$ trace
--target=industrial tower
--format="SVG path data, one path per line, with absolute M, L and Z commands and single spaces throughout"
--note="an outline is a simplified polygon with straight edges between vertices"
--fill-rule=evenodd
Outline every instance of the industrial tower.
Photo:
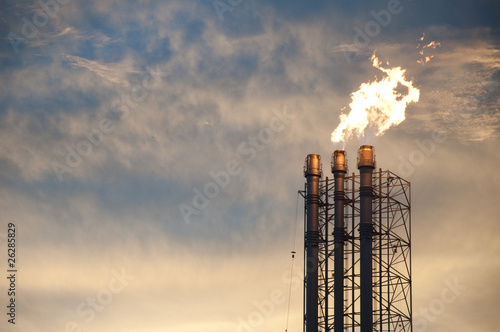
M 373 146 L 364 145 L 359 148 L 357 163 L 359 174 L 348 175 L 346 152 L 338 149 L 332 156 L 332 167 L 333 179 L 323 178 L 321 156 L 314 154 L 307 155 L 304 171 L 306 180 L 305 189 L 302 193 L 305 200 L 304 328 L 305 332 L 349 331 L 372 332 L 412 332 L 411 254 L 411 230 L 410 183 L 390 171 L 376 170 Z

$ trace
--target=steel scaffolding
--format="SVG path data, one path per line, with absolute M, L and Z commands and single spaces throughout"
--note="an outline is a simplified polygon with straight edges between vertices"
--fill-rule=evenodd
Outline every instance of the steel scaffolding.
M 380 169 L 373 172 L 372 185 L 372 294 L 373 325 L 372 330 L 378 332 L 412 332 L 411 253 L 411 208 L 410 183 L 388 170 L 384 171 Z M 361 331 L 360 276 L 360 175 L 353 173 L 344 177 L 344 209 L 343 268 L 343 322 L 342 327 L 344 331 Z M 334 317 L 334 272 L 335 257 L 334 234 L 335 189 L 334 180 L 327 178 L 319 180 L 319 208 L 318 221 L 319 227 L 318 262 L 318 331 L 334 331 L 335 322 Z M 304 331 L 306 331 L 306 310 L 304 304 Z M 307 280 L 304 280 L 304 295 L 307 287 Z M 305 204 L 305 217 L 307 213 L 307 204 Z M 303 265 L 307 269 L 308 261 Z M 304 190 L 302 196 L 307 197 Z

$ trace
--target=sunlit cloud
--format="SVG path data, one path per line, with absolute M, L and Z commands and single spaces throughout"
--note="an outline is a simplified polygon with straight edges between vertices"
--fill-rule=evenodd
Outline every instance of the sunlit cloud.
M 78 68 L 83 68 L 93 72 L 100 77 L 114 83 L 124 86 L 129 86 L 130 84 L 127 79 L 127 75 L 135 73 L 144 73 L 146 72 L 134 70 L 133 59 L 127 59 L 119 63 L 104 63 L 97 61 L 89 60 L 81 57 L 65 54 L 60 57 L 72 66 Z
M 0 205 L 5 220 L 15 220 L 19 225 L 22 303 L 18 314 L 22 331 L 64 331 L 67 323 L 74 320 L 84 331 L 235 331 L 275 289 L 286 291 L 292 238 L 296 238 L 298 289 L 292 292 L 290 326 L 302 325 L 302 219 L 303 203 L 297 191 L 303 188 L 302 162 L 307 153 L 321 153 L 325 175 L 329 173 L 328 156 L 332 153 L 331 134 L 344 110 L 347 116 L 353 90 L 364 108 L 374 111 L 364 118 L 378 125 L 364 128 L 380 136 L 377 148 L 380 166 L 398 170 L 401 155 L 405 159 L 418 148 L 414 141 L 427 143 L 434 130 L 451 137 L 436 148 L 411 175 L 413 208 L 415 307 L 428 306 L 446 278 L 462 275 L 467 286 L 483 275 L 497 275 L 498 265 L 484 264 L 477 252 L 490 262 L 498 252 L 496 210 L 495 167 L 500 161 L 495 149 L 499 123 L 499 56 L 492 32 L 482 28 L 463 29 L 421 21 L 422 25 L 414 26 L 413 3 L 403 4 L 405 10 L 364 49 L 341 42 L 353 40 L 353 26 L 365 19 L 359 15 L 382 10 L 367 2 L 357 7 L 289 2 L 282 6 L 270 1 L 245 2 L 226 13 L 221 23 L 212 2 L 174 1 L 147 1 L 133 6 L 119 6 L 113 1 L 67 2 L 16 55 L 7 41 L 2 51 L 0 153 L 1 174 Z M 188 226 L 178 211 L 178 205 L 192 203 L 194 189 L 202 189 L 234 159 L 242 169 Z M 100 311 L 89 325 L 77 311 L 79 305 L 108 287 L 114 271 L 123 269 L 137 278 Z M 105 118 L 116 127 L 59 183 L 50 163 L 64 163 L 69 154 Z M 3 12 L 4 36 L 11 30 L 22 35 L 23 16 L 32 21 L 34 13 L 44 13 L 40 6 L 11 0 Z M 142 101 L 126 100 L 134 87 L 141 87 L 149 67 L 169 74 Z M 435 323 L 451 320 L 450 329 L 459 330 L 455 316 L 487 321 L 458 302 L 448 307 Z M 286 305 L 280 304 L 254 331 L 282 330 Z M 274 120 L 275 112 L 285 109 L 294 116 L 289 122 Z M 462 177 L 469 165 L 477 165 L 482 171 L 472 179 Z M 480 290 L 463 294 L 464 301 L 476 300 Z M 473 182 L 472 190 L 464 192 L 459 179 Z M 358 142 L 345 145 L 352 160 Z M 434 57 L 423 66 L 417 62 L 422 56 Z M 380 60 L 370 60 L 374 48 Z M 243 143 L 246 155 L 237 151 Z M 464 221 L 474 219 L 474 228 Z

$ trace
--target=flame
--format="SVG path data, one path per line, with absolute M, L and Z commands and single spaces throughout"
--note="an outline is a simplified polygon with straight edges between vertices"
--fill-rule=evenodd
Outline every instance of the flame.
M 419 89 L 414 87 L 412 82 L 406 80 L 405 75 L 406 70 L 399 67 L 388 69 L 382 67 L 380 60 L 374 55 L 370 58 L 374 67 L 384 72 L 387 76 L 381 80 L 361 84 L 359 90 L 351 94 L 352 101 L 349 105 L 351 110 L 348 115 L 344 114 L 340 114 L 340 125 L 331 133 L 331 141 L 335 143 L 340 142 L 344 142 L 355 133 L 360 138 L 370 138 L 371 135 L 380 136 L 391 126 L 400 124 L 405 118 L 405 110 L 407 105 L 411 102 L 418 102 L 420 93 Z M 397 91 L 398 86 L 403 86 L 407 88 L 408 92 L 404 95 Z
M 424 51 L 426 48 L 430 48 L 435 49 L 438 47 L 441 47 L 441 44 L 438 42 L 432 41 L 428 44 L 423 46 L 422 47 L 419 53 L 422 55 L 421 59 L 416 61 L 419 63 L 425 66 L 425 64 L 431 60 L 435 56 L 424 56 Z M 425 33 L 423 33 L 423 36 L 417 40 L 423 41 L 425 37 Z M 420 42 L 417 47 L 417 49 L 420 48 L 421 44 Z
M 437 47 L 439 47 L 442 45 L 439 43 L 435 43 L 437 42 L 433 41 L 431 42 L 427 45 L 422 48 L 426 48 L 430 47 L 434 49 Z
M 433 56 L 424 56 L 426 57 L 421 58 L 423 59 L 417 60 L 417 63 L 419 63 L 423 65 L 424 65 L 428 62 L 433 58 L 435 57 Z

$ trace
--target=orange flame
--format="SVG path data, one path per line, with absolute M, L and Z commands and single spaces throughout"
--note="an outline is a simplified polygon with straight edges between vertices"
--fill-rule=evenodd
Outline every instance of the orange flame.
M 432 41 L 428 44 L 423 46 L 422 47 L 419 53 L 422 55 L 421 59 L 416 61 L 419 63 L 425 66 L 425 64 L 431 60 L 435 56 L 424 56 L 424 51 L 426 48 L 430 48 L 435 49 L 438 47 L 441 47 L 441 44 L 438 42 Z M 425 33 L 422 34 L 424 35 L 418 40 L 423 41 L 425 37 Z M 417 47 L 418 48 L 420 48 L 421 44 L 419 43 Z
M 340 125 L 331 133 L 331 141 L 335 143 L 342 142 L 345 144 L 346 140 L 355 134 L 360 138 L 369 138 L 373 135 L 378 136 L 382 135 L 386 130 L 392 126 L 400 124 L 405 118 L 405 110 L 407 105 L 411 102 L 418 102 L 420 93 L 418 88 L 414 87 L 412 81 L 407 81 L 404 75 L 406 70 L 399 67 L 388 69 L 381 67 L 381 63 L 374 53 L 371 59 L 374 67 L 384 72 L 387 76 L 381 80 L 368 83 L 361 84 L 359 90 L 351 94 L 352 101 L 349 105 L 351 110 L 348 115 L 340 114 Z M 404 95 L 396 90 L 402 86 L 409 91 Z
M 442 45 L 439 43 L 434 42 L 436 41 L 432 41 L 427 45 L 422 48 L 426 48 L 430 47 L 434 49 L 437 47 L 439 47 Z

